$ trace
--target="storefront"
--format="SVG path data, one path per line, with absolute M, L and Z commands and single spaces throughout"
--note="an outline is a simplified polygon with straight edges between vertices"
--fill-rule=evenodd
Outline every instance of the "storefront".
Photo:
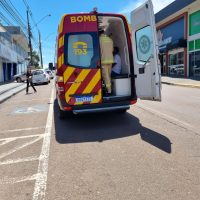
M 171 21 L 167 23 L 166 23 L 159 27 L 157 27 L 157 35 L 160 54 L 161 68 L 161 73 L 165 75 L 174 76 L 178 76 L 182 77 L 186 76 L 187 70 L 187 53 L 186 46 L 187 48 L 187 43 L 185 35 L 186 31 L 185 21 L 187 20 L 187 16 L 184 14 Z
M 189 76 L 192 77 L 196 78 L 200 78 L 200 10 L 190 14 L 189 17 L 189 34 L 188 43 L 189 49 L 188 47 L 189 55 Z

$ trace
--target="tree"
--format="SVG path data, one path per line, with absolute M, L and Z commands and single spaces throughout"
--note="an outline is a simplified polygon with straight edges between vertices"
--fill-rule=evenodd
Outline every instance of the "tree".
M 33 51 L 32 54 L 32 64 L 30 60 L 29 65 L 37 67 L 39 66 L 39 62 L 40 60 L 39 56 L 36 51 Z

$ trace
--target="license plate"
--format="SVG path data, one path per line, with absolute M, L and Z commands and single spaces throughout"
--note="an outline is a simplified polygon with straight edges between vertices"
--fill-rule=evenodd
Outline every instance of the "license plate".
M 84 102 L 89 102 L 93 101 L 93 97 L 91 96 L 85 96 L 83 97 L 76 97 L 75 99 L 77 103 Z

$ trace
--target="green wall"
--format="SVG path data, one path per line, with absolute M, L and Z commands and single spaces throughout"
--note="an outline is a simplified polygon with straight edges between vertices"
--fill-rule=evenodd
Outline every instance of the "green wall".
M 189 34 L 190 36 L 195 34 L 200 33 L 200 10 L 194 13 L 189 16 Z

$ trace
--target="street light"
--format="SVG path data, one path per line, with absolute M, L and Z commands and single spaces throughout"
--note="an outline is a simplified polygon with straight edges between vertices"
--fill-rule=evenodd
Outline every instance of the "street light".
M 37 28 L 37 25 L 43 21 L 46 17 L 50 17 L 51 15 L 52 14 L 47 14 L 49 15 L 46 15 L 39 20 L 32 28 L 32 31 L 36 26 Z

